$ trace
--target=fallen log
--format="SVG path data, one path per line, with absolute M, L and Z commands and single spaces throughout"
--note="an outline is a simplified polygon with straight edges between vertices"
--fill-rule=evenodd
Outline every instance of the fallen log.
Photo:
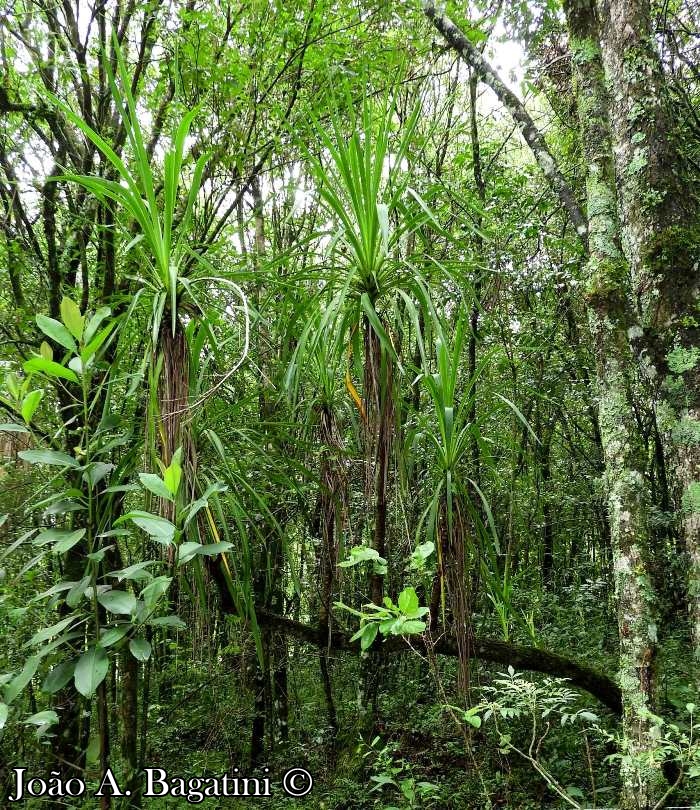
M 564 656 L 543 649 L 514 645 L 501 641 L 476 637 L 470 646 L 470 657 L 487 662 L 510 665 L 519 670 L 531 671 L 568 679 L 571 684 L 589 693 L 619 717 L 622 712 L 621 690 L 612 678 Z M 327 633 L 316 627 L 279 615 L 258 608 L 255 615 L 258 625 L 282 632 L 316 647 L 359 654 L 360 650 L 359 641 L 351 642 L 349 635 L 339 631 Z M 446 635 L 432 641 L 418 635 L 405 638 L 392 637 L 383 642 L 376 641 L 374 646 L 384 654 L 409 652 L 413 649 L 423 653 L 430 652 L 441 655 L 458 657 L 456 641 Z M 212 564 L 208 567 L 218 587 L 224 611 L 238 615 L 226 577 L 219 564 Z
M 479 660 L 511 666 L 518 670 L 538 672 L 557 677 L 569 679 L 571 684 L 591 694 L 614 713 L 620 715 L 622 711 L 621 694 L 618 685 L 609 677 L 591 668 L 556 653 L 537 648 L 514 645 L 502 641 L 478 638 L 473 639 L 470 648 L 471 657 Z M 310 625 L 264 611 L 257 610 L 256 615 L 259 624 L 287 634 L 317 647 L 328 647 L 332 650 L 359 653 L 360 649 L 359 641 L 351 643 L 350 636 L 338 631 L 327 634 Z M 382 643 L 377 641 L 372 648 L 386 654 L 410 652 L 412 648 L 422 653 L 428 652 L 428 647 L 436 654 L 457 657 L 458 653 L 455 639 L 444 636 L 431 643 L 421 636 L 410 636 L 410 647 L 409 638 L 391 637 Z

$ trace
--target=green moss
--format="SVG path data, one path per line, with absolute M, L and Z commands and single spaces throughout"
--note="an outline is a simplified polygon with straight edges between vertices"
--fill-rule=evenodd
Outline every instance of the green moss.
M 679 445 L 695 445 L 700 444 L 700 422 L 686 415 L 680 418 L 674 426 L 672 430 L 672 436 L 674 444 Z
M 622 260 L 611 259 L 596 261 L 592 260 L 589 264 L 589 278 L 586 293 L 588 304 L 597 308 L 603 307 L 609 312 L 622 312 L 625 306 L 627 289 L 629 282 L 626 263 Z
M 686 515 L 696 513 L 700 513 L 700 482 L 692 482 L 683 494 L 682 505 L 683 510 Z
M 700 348 L 696 347 L 686 348 L 677 345 L 667 356 L 669 369 L 674 373 L 679 374 L 692 370 L 697 364 L 700 359 Z
M 644 263 L 654 273 L 660 275 L 667 274 L 670 268 L 677 274 L 689 273 L 700 259 L 700 226 L 694 224 L 690 225 L 672 225 L 652 237 L 645 246 L 643 258 Z

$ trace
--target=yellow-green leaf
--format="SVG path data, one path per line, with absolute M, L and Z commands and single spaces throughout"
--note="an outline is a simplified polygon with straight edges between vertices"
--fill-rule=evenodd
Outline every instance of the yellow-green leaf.
M 82 338 L 84 323 L 84 319 L 77 304 L 68 297 L 64 297 L 60 305 L 61 317 L 63 322 L 73 336 L 78 340 Z

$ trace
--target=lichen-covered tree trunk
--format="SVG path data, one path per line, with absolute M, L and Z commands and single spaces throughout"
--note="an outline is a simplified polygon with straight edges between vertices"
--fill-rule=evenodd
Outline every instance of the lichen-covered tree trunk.
M 634 290 L 641 313 L 641 325 L 635 334 L 648 376 L 654 387 L 659 422 L 675 476 L 680 512 L 680 523 L 689 559 L 689 604 L 695 656 L 700 658 L 700 365 L 700 331 L 697 308 L 700 291 L 700 206 L 694 190 L 698 182 L 684 159 L 682 145 L 675 129 L 675 117 L 653 31 L 649 0 L 600 0 L 601 43 L 605 67 L 612 91 L 611 118 L 625 253 L 628 257 Z
M 623 789 L 619 805 L 624 808 L 642 808 L 654 805 L 662 792 L 663 777 L 659 769 L 643 764 L 643 756 L 654 747 L 647 712 L 654 704 L 654 662 L 656 643 L 652 585 L 648 575 L 649 545 L 647 484 L 644 477 L 645 457 L 635 421 L 633 403 L 635 360 L 629 337 L 635 326 L 629 295 L 628 268 L 621 246 L 607 96 L 593 0 L 564 0 L 576 81 L 577 108 L 588 172 L 586 185 L 589 246 L 587 302 L 596 351 L 600 427 L 608 488 L 608 501 L 618 613 L 624 744 L 632 756 L 622 768 Z

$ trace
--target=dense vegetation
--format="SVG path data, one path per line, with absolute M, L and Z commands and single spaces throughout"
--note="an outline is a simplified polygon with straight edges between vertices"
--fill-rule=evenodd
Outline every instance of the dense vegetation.
M 700 677 L 700 12 L 694 0 L 482 0 L 440 8 L 431 2 L 211 2 L 9 0 L 0 13 L 0 422 L 0 803 L 4 807 L 184 807 L 208 794 L 203 806 L 357 808 L 691 807 L 700 801 L 700 745 L 694 725 Z M 85 796 L 51 794 L 13 804 L 17 767 L 29 777 L 84 780 Z M 270 798 L 217 798 L 212 776 L 225 772 L 272 782 Z M 148 767 L 202 783 L 165 798 L 146 796 Z M 286 795 L 281 782 L 291 767 L 306 768 L 315 784 L 304 799 Z M 111 774 L 122 795 L 94 794 Z

